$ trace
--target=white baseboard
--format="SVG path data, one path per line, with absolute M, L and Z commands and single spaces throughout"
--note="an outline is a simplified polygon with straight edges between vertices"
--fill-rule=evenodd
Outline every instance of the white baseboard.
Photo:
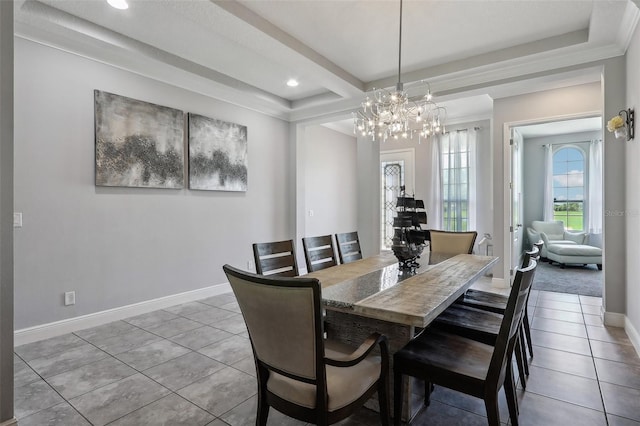
M 493 277 L 491 281 L 493 287 L 502 288 L 508 288 L 509 286 L 507 285 L 508 281 L 507 281 L 503 278 L 497 278 Z
M 635 349 L 640 357 L 640 334 L 638 330 L 636 330 L 630 320 L 626 317 L 624 326 L 625 330 Z
M 625 327 L 626 315 L 618 313 L 604 312 L 602 316 L 604 324 L 610 326 L 623 328 Z M 601 309 L 604 310 L 604 307 Z
M 232 291 L 228 283 L 221 284 L 137 303 L 94 313 L 18 330 L 14 331 L 14 345 L 18 346 L 29 343 L 100 325 L 180 304 L 202 299 Z
M 17 426 L 17 420 L 14 416 L 14 418 L 4 421 L 1 424 L 0 422 L 0 426 Z

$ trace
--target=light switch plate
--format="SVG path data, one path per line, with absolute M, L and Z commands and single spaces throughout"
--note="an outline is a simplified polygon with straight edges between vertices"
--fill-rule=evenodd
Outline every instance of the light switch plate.
M 13 226 L 19 228 L 23 226 L 22 217 L 22 213 L 20 212 L 14 212 L 13 217 Z

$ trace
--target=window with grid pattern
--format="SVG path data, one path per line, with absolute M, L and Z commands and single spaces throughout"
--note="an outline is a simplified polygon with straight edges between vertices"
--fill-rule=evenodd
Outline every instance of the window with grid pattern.
M 469 222 L 469 189 L 470 153 L 466 130 L 444 134 L 441 140 L 441 151 L 442 161 L 441 165 L 442 179 L 442 197 L 443 203 L 442 207 L 443 229 L 449 231 L 467 231 Z
M 554 209 L 554 220 L 562 220 L 568 230 L 584 230 L 584 180 L 585 158 L 584 153 L 579 149 L 575 147 L 564 147 L 557 150 L 553 155 L 553 187 Z

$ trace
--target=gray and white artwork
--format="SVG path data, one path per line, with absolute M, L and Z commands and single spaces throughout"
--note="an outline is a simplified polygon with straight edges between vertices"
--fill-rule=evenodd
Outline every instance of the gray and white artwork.
M 95 112 L 96 186 L 107 186 L 165 188 L 182 188 L 184 184 L 184 115 L 182 111 L 121 96 L 101 91 L 94 90 Z
M 189 189 L 232 191 L 247 191 L 247 184 L 248 153 L 247 134 L 247 127 L 236 124 L 189 113 Z

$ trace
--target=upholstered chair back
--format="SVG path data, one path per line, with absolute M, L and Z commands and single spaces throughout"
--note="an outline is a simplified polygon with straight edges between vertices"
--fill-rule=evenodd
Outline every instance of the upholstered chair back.
M 225 266 L 226 273 L 245 320 L 256 357 L 271 369 L 295 376 L 315 380 L 317 363 L 316 353 L 323 353 L 322 338 L 322 326 L 320 304 L 320 285 L 317 279 L 269 277 L 245 273 Z
M 446 254 L 472 254 L 477 234 L 478 233 L 474 231 L 466 232 L 454 232 L 434 230 L 430 230 L 430 239 L 431 251 Z

